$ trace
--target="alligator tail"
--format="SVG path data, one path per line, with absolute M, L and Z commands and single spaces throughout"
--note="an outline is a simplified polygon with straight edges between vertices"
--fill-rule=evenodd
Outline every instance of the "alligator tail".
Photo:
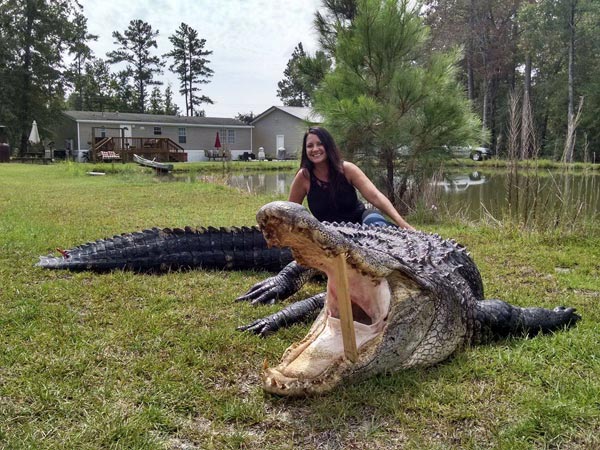
M 525 308 L 511 305 L 501 300 L 493 299 L 476 302 L 475 311 L 475 327 L 473 337 L 473 343 L 487 343 L 511 336 L 532 336 L 539 333 L 548 333 L 575 325 L 582 317 L 575 313 L 575 308 L 558 307 L 553 310 L 535 307 Z
M 184 227 L 184 229 L 154 228 L 138 232 L 122 234 L 109 238 L 87 243 L 68 250 L 59 250 L 61 256 L 42 256 L 36 265 L 43 268 L 53 269 L 105 271 L 117 269 L 147 272 L 189 269 L 201 267 L 206 269 L 235 270 L 256 269 L 272 271 L 278 271 L 292 260 L 291 252 L 287 249 L 269 248 L 261 232 L 257 227 L 199 228 Z

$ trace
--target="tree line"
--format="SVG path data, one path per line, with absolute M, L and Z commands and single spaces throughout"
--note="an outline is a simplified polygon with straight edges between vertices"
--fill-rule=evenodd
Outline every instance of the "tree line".
M 24 151 L 33 119 L 37 121 L 42 135 L 47 135 L 63 109 L 132 112 L 176 115 L 203 116 L 202 104 L 214 102 L 202 92 L 201 86 L 209 82 L 213 74 L 207 58 L 213 52 L 205 49 L 206 40 L 200 38 L 196 30 L 183 22 L 169 37 L 172 47 L 165 55 L 156 54 L 158 30 L 142 20 L 131 20 L 126 30 L 112 32 L 115 49 L 107 53 L 105 59 L 94 55 L 89 44 L 99 37 L 89 33 L 82 6 L 75 0 L 0 0 L 0 122 L 10 143 Z M 162 92 L 159 86 L 164 83 L 158 78 L 167 64 L 169 70 L 176 74 L 179 81 L 179 92 L 185 99 L 185 110 L 181 112 L 173 100 L 173 91 L 169 84 Z
M 567 161 L 579 160 L 590 161 L 600 145 L 600 123 L 597 119 L 600 109 L 600 34 L 597 27 L 600 22 L 600 2 L 594 0 L 423 0 L 414 7 L 409 1 L 324 0 L 322 7 L 315 15 L 314 23 L 319 35 L 320 49 L 313 55 L 308 55 L 300 42 L 295 49 L 278 86 L 277 94 L 285 104 L 299 106 L 311 105 L 322 109 L 318 93 L 328 86 L 327 78 L 349 63 L 347 48 L 339 43 L 339 37 L 353 32 L 356 46 L 357 21 L 365 12 L 390 8 L 400 11 L 412 10 L 425 35 L 411 44 L 421 52 L 413 62 L 444 53 L 457 55 L 455 77 L 469 102 L 470 109 L 479 119 L 482 132 L 479 145 L 492 146 L 499 154 L 524 159 L 540 156 Z M 390 37 L 381 33 L 368 35 L 372 45 L 388 46 L 387 57 L 393 59 L 392 41 L 384 42 Z M 518 114 L 519 121 L 511 120 L 511 115 Z M 409 34 L 401 39 L 411 39 Z M 369 76 L 378 76 L 374 71 Z

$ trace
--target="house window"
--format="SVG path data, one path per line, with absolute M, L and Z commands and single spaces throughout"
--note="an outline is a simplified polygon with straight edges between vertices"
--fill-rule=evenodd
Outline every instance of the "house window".
M 178 131 L 178 142 L 181 144 L 186 143 L 186 128 L 179 128 Z
M 161 135 L 162 133 L 162 128 L 159 126 L 155 126 L 154 129 L 154 135 Z
M 100 136 L 101 138 L 105 138 L 106 136 L 106 130 L 105 128 L 101 128 L 100 131 Z
M 223 143 L 232 144 L 236 143 L 235 142 L 235 129 L 221 129 L 219 134 Z

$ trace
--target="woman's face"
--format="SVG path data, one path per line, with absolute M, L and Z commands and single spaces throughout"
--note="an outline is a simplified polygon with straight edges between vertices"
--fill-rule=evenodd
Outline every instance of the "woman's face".
M 306 141 L 306 150 L 308 159 L 314 164 L 325 162 L 327 160 L 327 156 L 325 148 L 316 134 L 308 133 Z

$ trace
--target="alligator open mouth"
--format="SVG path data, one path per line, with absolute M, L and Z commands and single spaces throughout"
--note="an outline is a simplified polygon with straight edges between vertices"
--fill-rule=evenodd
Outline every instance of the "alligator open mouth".
M 305 211 L 298 212 L 299 205 L 280 203 L 275 202 L 259 212 L 257 219 L 268 243 L 291 248 L 295 258 L 300 264 L 320 269 L 327 277 L 327 296 L 324 308 L 305 338 L 287 349 L 278 365 L 272 368 L 265 367 L 262 376 L 264 389 L 269 392 L 282 395 L 301 396 L 325 392 L 338 384 L 344 373 L 355 365 L 364 365 L 373 353 L 364 350 L 375 344 L 386 328 L 392 293 L 389 283 L 384 274 L 366 264 L 360 248 L 356 248 L 340 234 L 327 229 Z M 336 258 L 344 253 L 347 263 L 347 275 L 359 360 L 353 363 L 345 358 L 339 313 L 338 290 L 336 283 Z

